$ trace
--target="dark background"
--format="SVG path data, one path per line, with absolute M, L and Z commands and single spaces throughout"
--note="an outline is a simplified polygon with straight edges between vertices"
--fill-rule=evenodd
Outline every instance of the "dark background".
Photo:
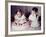
M 16 14 L 16 10 L 19 9 L 21 9 L 24 14 L 26 11 L 27 15 L 29 11 L 31 14 L 32 9 L 34 6 L 21 6 L 11 5 L 11 22 L 15 21 L 14 20 L 14 15 Z M 37 6 L 34 7 L 37 7 L 38 9 L 39 14 L 41 17 L 41 7 Z
M 17 9 L 20 9 L 24 12 L 29 11 L 27 12 L 31 12 L 33 7 L 35 6 L 21 6 L 11 5 L 11 14 L 13 17 Z M 38 8 L 38 11 L 41 15 L 41 7 L 37 6 L 36 7 Z

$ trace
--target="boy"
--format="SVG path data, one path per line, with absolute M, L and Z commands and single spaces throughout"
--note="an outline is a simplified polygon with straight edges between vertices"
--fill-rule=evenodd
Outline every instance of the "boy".
M 38 19 L 37 18 L 38 8 L 34 7 L 33 9 L 32 7 L 32 11 L 29 17 L 29 21 L 31 21 L 30 26 L 33 27 L 39 27 Z

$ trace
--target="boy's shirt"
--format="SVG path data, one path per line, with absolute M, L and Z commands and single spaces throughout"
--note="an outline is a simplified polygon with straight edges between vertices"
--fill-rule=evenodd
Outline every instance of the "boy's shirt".
M 38 27 L 39 26 L 38 21 L 35 14 L 33 16 L 32 13 L 29 17 L 29 20 L 33 21 L 31 23 L 31 27 Z

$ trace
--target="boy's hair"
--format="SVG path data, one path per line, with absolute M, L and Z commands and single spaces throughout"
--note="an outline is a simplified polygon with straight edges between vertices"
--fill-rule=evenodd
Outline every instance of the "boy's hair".
M 36 12 L 38 12 L 38 8 L 37 7 L 33 7 L 32 10 Z

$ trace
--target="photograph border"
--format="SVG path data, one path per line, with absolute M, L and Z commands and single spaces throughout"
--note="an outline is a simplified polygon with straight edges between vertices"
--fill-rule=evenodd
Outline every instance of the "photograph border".
M 5 32 L 6 34 L 6 31 L 8 36 L 8 3 L 10 2 L 15 3 L 13 2 L 18 3 L 25 3 L 29 4 L 27 3 L 34 4 L 42 4 L 44 6 L 43 9 L 44 7 L 43 12 L 44 12 L 43 15 L 44 16 L 43 21 L 44 26 L 43 27 L 44 30 L 43 33 L 39 33 L 31 34 L 16 34 L 16 36 L 21 35 L 19 36 L 24 35 L 32 35 L 43 34 L 45 33 L 45 3 L 35 2 L 26 2 L 14 1 L 5 1 L 6 5 L 5 3 Z

